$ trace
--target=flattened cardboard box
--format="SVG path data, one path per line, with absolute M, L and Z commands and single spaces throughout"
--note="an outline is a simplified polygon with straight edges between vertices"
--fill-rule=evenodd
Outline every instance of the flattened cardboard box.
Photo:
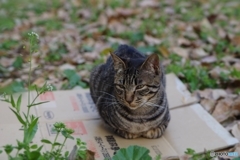
M 131 140 L 123 139 L 112 132 L 100 119 L 95 106 L 91 98 L 88 90 L 81 90 L 63 91 L 49 92 L 39 97 L 38 102 L 43 101 L 49 101 L 49 102 L 35 107 L 35 115 L 40 116 L 39 131 L 35 142 L 39 142 L 41 138 L 54 139 L 55 134 L 52 130 L 52 125 L 56 122 L 60 121 L 65 123 L 70 128 L 75 129 L 74 138 L 78 137 L 87 142 L 88 148 L 96 153 L 95 156 L 96 159 L 102 159 L 111 157 L 119 148 L 126 147 L 130 145 L 139 145 L 147 147 L 150 151 L 150 154 L 154 157 L 159 154 L 162 154 L 162 157 L 173 157 L 182 155 L 187 148 L 192 148 L 199 152 L 203 152 L 204 149 L 213 150 L 219 149 L 234 145 L 238 141 L 234 138 L 210 115 L 198 104 L 193 104 L 198 101 L 193 97 L 191 95 L 182 82 L 173 74 L 169 74 L 167 77 L 167 89 L 166 87 L 171 117 L 171 121 L 164 135 L 158 139 L 150 139 L 140 138 Z M 7 116 L 12 114 L 6 106 L 5 109 L 0 111 L 0 135 L 5 135 L 4 137 L 0 136 L 0 146 L 10 143 L 11 137 L 21 138 L 20 134 L 16 134 L 12 135 L 7 138 L 8 133 L 11 127 L 16 129 L 17 120 L 12 116 L 9 122 Z M 64 150 L 71 150 L 75 144 L 75 141 L 69 140 L 65 146 Z M 45 150 L 49 150 L 49 146 L 45 146 Z M 35 93 L 32 93 L 31 97 L 35 97 Z M 0 106 L 7 105 L 0 102 Z M 63 137 L 60 137 L 60 141 L 63 141 Z
M 48 102 L 36 107 L 36 114 L 41 117 L 40 121 L 50 121 L 55 120 L 53 121 L 72 120 L 77 119 L 88 120 L 93 119 L 100 118 L 95 106 L 92 100 L 90 95 L 89 90 L 72 90 L 70 91 L 66 91 L 48 92 L 40 96 L 37 102 L 48 101 Z M 167 85 L 166 90 L 169 102 L 169 108 L 172 109 L 192 104 L 197 102 L 197 99 L 191 95 L 182 82 L 173 74 L 166 75 Z M 33 97 L 37 95 L 33 93 Z

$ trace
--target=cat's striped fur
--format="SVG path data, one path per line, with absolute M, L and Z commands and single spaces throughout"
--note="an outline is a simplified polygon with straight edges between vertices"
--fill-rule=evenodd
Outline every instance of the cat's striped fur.
M 90 81 L 90 90 L 92 98 L 98 109 L 99 113 L 102 118 L 110 127 L 114 129 L 116 133 L 125 138 L 136 138 L 141 136 L 148 138 L 158 138 L 163 134 L 170 120 L 170 117 L 167 99 L 165 91 L 165 77 L 163 68 L 159 61 L 159 57 L 155 54 L 145 57 L 138 51 L 132 47 L 125 45 L 121 45 L 108 59 L 106 63 L 94 68 L 91 74 Z

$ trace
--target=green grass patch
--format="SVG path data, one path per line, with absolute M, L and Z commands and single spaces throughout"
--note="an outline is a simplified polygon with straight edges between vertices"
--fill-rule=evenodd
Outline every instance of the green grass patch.
M 57 49 L 54 49 L 50 50 L 50 51 L 45 58 L 45 60 L 50 62 L 57 61 L 61 60 L 62 59 L 62 55 L 67 53 L 68 52 L 66 46 L 63 44 L 58 44 L 58 45 Z
M 7 40 L 6 40 L 1 43 L 0 44 L 0 50 L 6 50 L 4 51 L 10 50 L 17 46 L 19 43 L 18 41 L 9 39 Z
M 6 30 L 10 30 L 14 28 L 15 24 L 14 19 L 9 17 L 0 16 L 0 32 L 2 32 Z
M 213 79 L 208 73 L 208 69 L 204 67 L 200 66 L 193 66 L 191 65 L 189 60 L 187 60 L 187 62 L 183 64 L 180 63 L 181 58 L 178 56 L 173 54 L 173 55 L 170 56 L 170 59 L 172 59 L 172 63 L 167 66 L 166 68 L 166 72 L 169 73 L 173 72 L 174 73 L 180 77 L 183 82 L 188 84 L 190 92 L 198 89 L 213 88 L 217 88 L 219 85 L 216 79 Z
M 60 8 L 63 4 L 62 5 L 62 1 L 57 0 L 53 0 L 49 1 L 45 0 L 37 1 L 39 0 L 33 0 L 32 1 L 26 0 L 27 1 L 32 3 L 30 3 L 24 8 L 28 11 L 33 11 L 35 14 L 40 15 L 44 13 L 45 12 L 46 12 L 56 9 Z
M 53 18 L 52 19 L 40 20 L 36 22 L 36 25 L 40 26 L 44 26 L 47 30 L 58 30 L 62 29 L 63 26 L 61 21 L 57 19 Z
M 63 83 L 62 89 L 70 89 L 76 86 L 80 86 L 84 88 L 88 87 L 87 86 L 87 84 L 85 82 L 81 81 L 81 77 L 79 76 L 75 70 L 67 69 L 68 70 L 64 70 L 64 74 L 65 76 L 68 80 L 68 82 L 64 84 Z
M 131 44 L 135 44 L 140 41 L 143 41 L 144 39 L 144 33 L 142 32 L 136 32 L 132 31 L 134 32 L 126 31 L 128 32 L 123 32 L 119 35 L 121 38 L 129 40 Z
M 11 94 L 20 92 L 24 92 L 25 91 L 24 84 L 22 81 L 13 81 L 12 83 L 6 86 L 2 87 L 0 87 L 0 94 L 6 93 L 7 94 Z

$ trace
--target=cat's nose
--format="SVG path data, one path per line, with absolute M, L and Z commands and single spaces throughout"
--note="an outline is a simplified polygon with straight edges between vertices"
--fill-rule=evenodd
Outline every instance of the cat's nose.
M 134 96 L 135 95 L 126 95 L 126 99 L 125 97 L 127 103 L 128 102 L 130 105 L 132 101 L 133 101 L 134 97 Z

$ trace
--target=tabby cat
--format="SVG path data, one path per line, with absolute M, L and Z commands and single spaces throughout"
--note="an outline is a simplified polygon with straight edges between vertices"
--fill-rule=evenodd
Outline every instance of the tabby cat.
M 117 134 L 125 138 L 130 139 L 139 137 L 154 138 L 161 137 L 167 127 L 170 120 L 170 117 L 167 98 L 165 91 L 166 84 L 164 71 L 157 54 L 151 54 L 150 56 L 146 57 L 134 48 L 127 45 L 120 45 L 115 53 L 111 53 L 111 57 L 109 57 L 106 63 L 96 67 L 93 70 L 90 77 L 90 92 L 93 100 L 97 107 L 101 117 L 110 127 L 114 129 Z

